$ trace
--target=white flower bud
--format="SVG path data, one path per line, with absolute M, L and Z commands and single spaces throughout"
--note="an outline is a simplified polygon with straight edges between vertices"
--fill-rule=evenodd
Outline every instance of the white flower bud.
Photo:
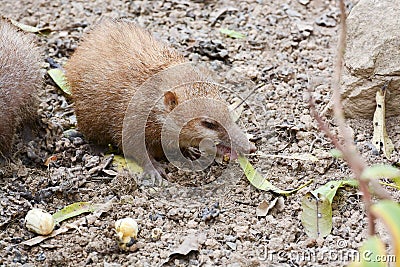
M 43 235 L 49 235 L 53 231 L 55 224 L 54 220 L 51 214 L 47 213 L 41 209 L 35 208 L 28 212 L 25 218 L 25 224 L 28 229 L 29 230 L 38 234 Z
M 153 228 L 151 232 L 151 239 L 154 241 L 159 240 L 161 237 L 162 233 L 162 229 L 160 228 Z
M 138 232 L 138 227 L 137 223 L 134 219 L 130 218 L 123 218 L 115 222 L 115 229 L 117 233 L 119 247 L 124 250 L 129 250 L 131 246 L 135 244 Z

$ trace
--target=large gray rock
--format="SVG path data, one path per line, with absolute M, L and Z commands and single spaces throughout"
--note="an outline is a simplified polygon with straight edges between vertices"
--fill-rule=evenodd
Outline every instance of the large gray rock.
M 375 99 L 376 91 L 384 85 L 387 81 L 391 80 L 386 97 L 386 112 L 387 116 L 395 116 L 400 115 L 400 0 L 360 0 L 358 4 L 354 6 L 349 15 L 347 21 L 348 30 L 347 37 L 347 46 L 345 56 L 345 68 L 342 87 L 343 91 L 343 102 L 347 117 L 353 117 L 372 118 L 376 106 Z

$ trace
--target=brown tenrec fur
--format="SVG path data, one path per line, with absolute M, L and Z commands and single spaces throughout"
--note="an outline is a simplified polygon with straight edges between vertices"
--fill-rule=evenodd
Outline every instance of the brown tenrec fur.
M 105 21 L 99 25 L 85 37 L 83 42 L 68 61 L 65 67 L 67 80 L 71 86 L 79 128 L 87 138 L 101 144 L 114 144 L 122 148 L 122 123 L 127 106 L 137 87 L 154 74 L 167 67 L 184 61 L 183 57 L 165 44 L 157 41 L 147 32 L 139 28 L 135 24 L 121 21 L 117 22 Z
M 203 138 L 209 138 L 228 147 L 228 132 L 232 135 L 239 152 L 247 152 L 254 149 L 254 145 L 250 145 L 245 135 L 233 121 L 226 106 L 206 104 L 207 99 L 221 101 L 218 88 L 214 83 L 199 83 L 195 81 L 208 81 L 201 73 L 185 65 L 185 60 L 180 54 L 164 43 L 156 40 L 146 31 L 129 22 L 108 20 L 98 25 L 84 37 L 83 41 L 65 66 L 67 80 L 71 86 L 79 128 L 87 138 L 101 144 L 114 144 L 122 148 L 123 139 L 127 139 L 135 152 L 134 158 L 143 166 L 164 155 L 161 143 L 161 131 L 168 114 L 173 118 L 169 123 L 170 131 L 177 130 L 180 121 L 192 114 L 196 118 L 188 123 L 182 128 L 179 143 L 183 148 L 196 147 Z M 226 130 L 211 126 L 204 121 L 208 117 L 206 113 L 217 116 L 215 120 L 227 125 Z M 145 120 L 145 149 L 148 153 L 148 161 L 140 148 L 141 124 Z M 197 100 L 196 104 L 192 107 L 178 111 L 178 107 L 190 100 Z M 125 131 L 125 137 L 122 136 L 124 122 Z M 170 76 L 159 74 L 171 72 Z M 123 122 L 126 114 L 128 119 Z M 179 69 L 174 74 L 174 68 Z
M 0 19 L 0 114 L 1 118 L 0 123 L 0 158 L 3 156 L 9 156 L 15 134 L 17 129 L 31 124 L 35 117 L 37 106 L 37 93 L 42 84 L 42 78 L 40 72 L 40 54 L 38 48 L 34 45 L 33 40 L 30 36 L 19 31 L 15 27 L 4 20 Z

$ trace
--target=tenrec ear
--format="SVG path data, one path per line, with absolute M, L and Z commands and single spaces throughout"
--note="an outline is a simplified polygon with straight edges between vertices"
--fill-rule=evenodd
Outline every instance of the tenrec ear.
M 164 93 L 164 103 L 167 109 L 169 109 L 169 111 L 171 111 L 178 105 L 178 101 L 177 97 L 175 93 L 171 91 L 168 91 Z

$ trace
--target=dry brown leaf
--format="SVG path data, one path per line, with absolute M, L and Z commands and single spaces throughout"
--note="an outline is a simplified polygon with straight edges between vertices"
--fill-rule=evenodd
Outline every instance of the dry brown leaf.
M 191 235 L 189 235 L 182 243 L 181 245 L 170 254 L 170 257 L 176 254 L 185 255 L 186 255 L 192 251 L 196 251 L 199 249 L 199 245 L 197 236 Z
M 268 201 L 263 200 L 257 208 L 256 212 L 257 216 L 261 216 L 262 217 L 267 215 L 270 210 L 274 207 L 276 203 L 278 198 L 275 198 L 275 199 L 271 201 L 271 203 L 266 202 Z
M 46 160 L 44 164 L 45 166 L 49 166 L 50 163 L 55 161 L 57 160 L 57 156 L 55 155 L 53 155 L 48 158 Z
M 272 200 L 271 203 L 266 202 L 268 201 L 263 200 L 259 205 L 256 210 L 256 215 L 260 217 L 263 217 L 267 215 L 272 209 L 276 209 L 278 211 L 282 211 L 284 207 L 284 201 L 283 197 L 279 197 Z
M 265 200 L 263 200 L 258 206 L 256 210 L 256 215 L 262 217 L 266 216 L 268 213 L 270 209 L 270 204 Z M 276 203 L 276 199 L 274 199 L 273 202 L 275 201 Z
M 166 264 L 167 263 L 172 259 L 177 256 L 182 255 L 184 256 L 189 254 L 190 252 L 194 251 L 198 251 L 200 246 L 200 240 L 205 238 L 204 234 L 199 234 L 201 235 L 190 235 L 186 237 L 179 247 L 175 249 L 163 263 L 162 265 Z
M 241 115 L 244 110 L 244 107 L 242 99 L 236 98 L 232 101 L 234 102 L 228 107 L 231 113 L 231 116 L 234 121 L 238 121 Z

